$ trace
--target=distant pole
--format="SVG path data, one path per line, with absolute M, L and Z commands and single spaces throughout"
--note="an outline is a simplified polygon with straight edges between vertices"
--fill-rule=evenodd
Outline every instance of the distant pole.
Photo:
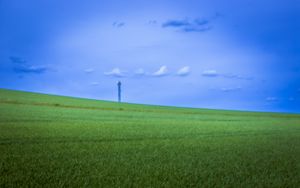
M 117 84 L 118 88 L 118 102 L 121 102 L 121 83 L 119 80 Z

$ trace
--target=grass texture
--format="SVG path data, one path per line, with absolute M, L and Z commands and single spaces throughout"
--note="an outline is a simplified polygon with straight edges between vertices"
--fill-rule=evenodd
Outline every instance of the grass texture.
M 0 89 L 0 187 L 151 187 L 300 187 L 300 115 L 272 113 L 261 113 L 184 108 L 143 105 L 110 102 L 40 94 Z

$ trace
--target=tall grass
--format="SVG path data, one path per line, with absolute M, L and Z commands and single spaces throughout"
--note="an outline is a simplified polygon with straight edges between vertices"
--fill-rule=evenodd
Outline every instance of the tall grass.
M 6 90 L 0 90 L 0 187 L 300 187 L 300 116 L 287 114 L 244 112 L 226 111 L 165 107 L 130 104 L 121 104 L 110 102 L 46 95 Z

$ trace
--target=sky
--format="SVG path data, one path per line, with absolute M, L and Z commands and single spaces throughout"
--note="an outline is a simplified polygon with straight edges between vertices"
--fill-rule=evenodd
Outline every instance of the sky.
M 300 0 L 273 1 L 267 0 L 163 0 L 140 1 L 134 0 L 15 0 L 0 0 L 0 88 L 114 101 L 117 101 L 117 82 L 122 81 L 122 101 L 132 103 L 218 109 L 300 113 Z

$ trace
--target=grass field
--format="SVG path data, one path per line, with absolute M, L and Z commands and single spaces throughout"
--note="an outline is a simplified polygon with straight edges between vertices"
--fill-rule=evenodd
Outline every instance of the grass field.
M 175 187 L 300 187 L 300 115 L 195 109 L 127 104 L 121 104 L 109 102 L 38 94 L 0 89 L 0 187 Z

